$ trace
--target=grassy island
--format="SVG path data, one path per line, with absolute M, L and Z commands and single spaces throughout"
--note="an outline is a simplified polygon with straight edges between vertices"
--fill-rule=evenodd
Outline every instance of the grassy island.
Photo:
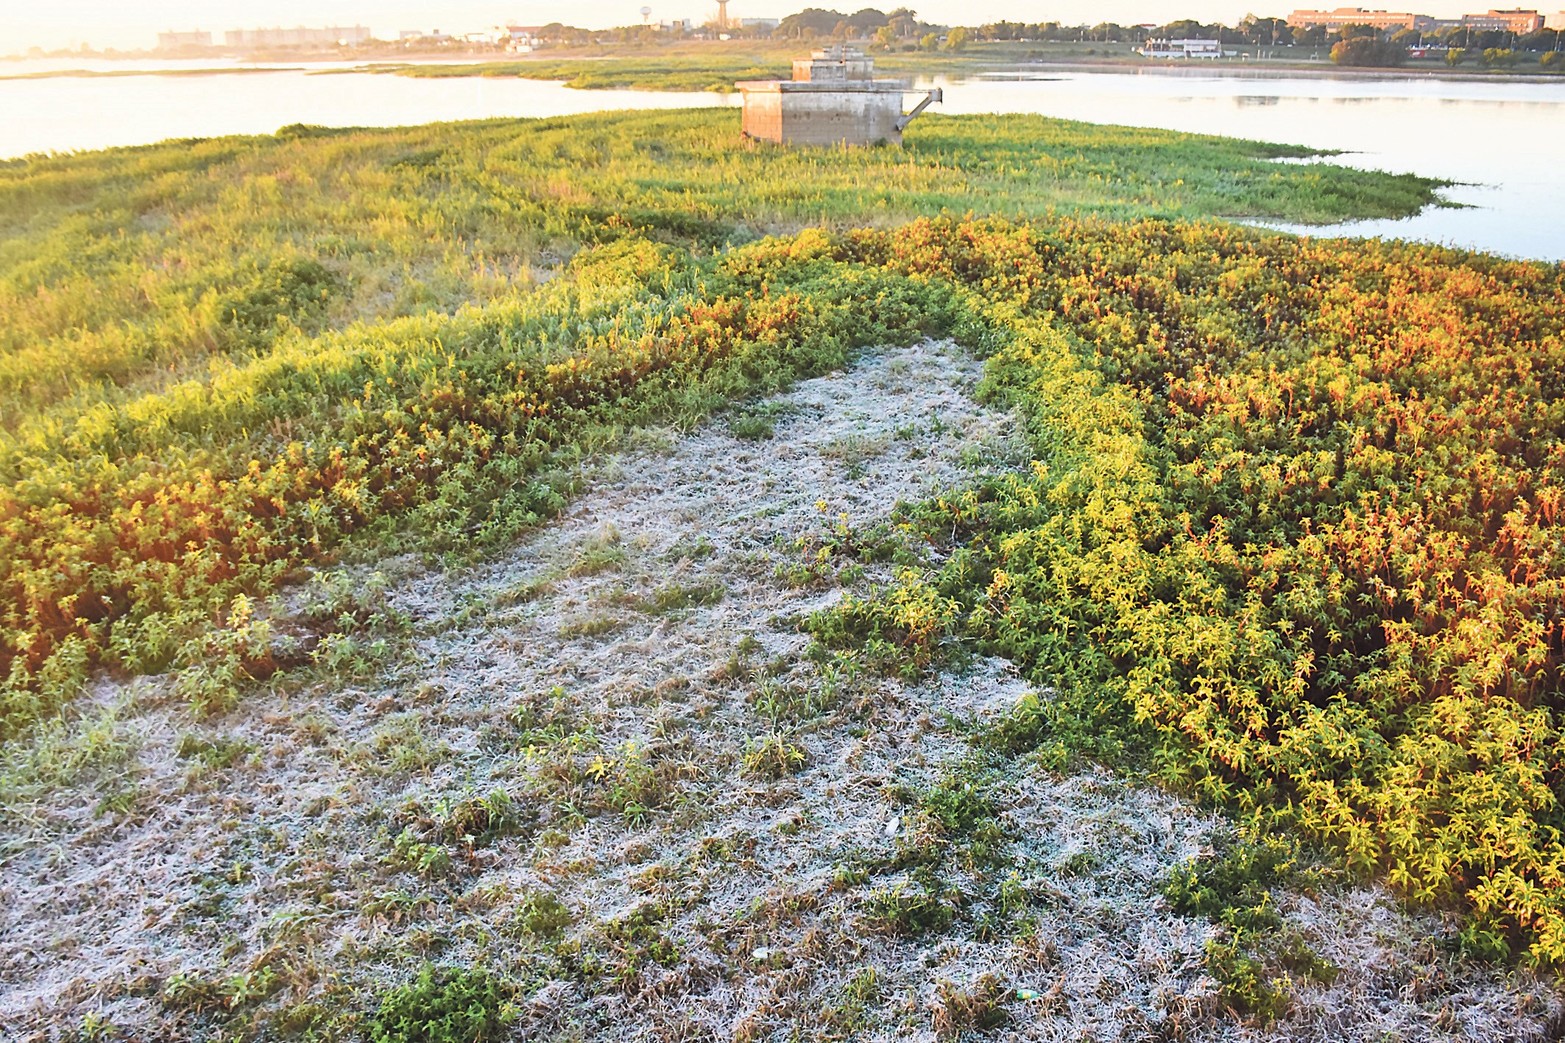
M 1298 239 L 1229 223 L 1236 216 L 1312 222 L 1406 215 L 1437 201 L 1438 182 L 1332 166 L 1273 163 L 1301 148 L 1023 117 L 923 117 L 902 149 L 792 151 L 741 143 L 736 111 L 699 110 L 340 131 L 313 128 L 0 163 L 0 861 L 15 882 L 5 931 L 46 935 L 57 864 L 78 905 L 129 903 L 136 940 L 34 965 L 30 987 L 0 997 L 0 1027 L 191 1038 L 500 1039 L 509 1031 L 598 1039 L 728 1033 L 977 1032 L 1043 1016 L 1131 1025 L 1110 992 L 1159 1026 L 1312 1028 L 1317 1009 L 1369 1011 L 1394 992 L 1376 966 L 1444 976 L 1461 1008 L 1398 998 L 1406 1031 L 1525 1035 L 1558 1014 L 1550 969 L 1565 959 L 1561 659 L 1565 647 L 1565 570 L 1556 518 L 1565 497 L 1565 269 L 1425 246 Z M 1370 885 L 1397 895 L 1399 923 L 1445 923 L 1443 948 L 1413 942 L 1354 964 L 1309 917 L 1353 917 Z M 1148 945 L 1173 953 L 1084 985 L 1080 948 Z M 820 515 L 745 483 L 765 479 L 815 490 Z M 149 836 L 175 837 L 154 882 L 132 852 Z M 710 1002 L 724 1022 L 703 1029 L 688 1006 Z M 136 882 L 86 884 L 117 864 Z M 1115 820 L 1118 840 L 1071 839 Z

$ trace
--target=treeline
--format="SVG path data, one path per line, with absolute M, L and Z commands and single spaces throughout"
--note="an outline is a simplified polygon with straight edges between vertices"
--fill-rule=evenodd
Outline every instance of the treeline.
M 1337 64 L 1368 67 L 1391 67 L 1403 64 L 1415 50 L 1432 51 L 1453 67 L 1472 64 L 1497 70 L 1535 63 L 1545 69 L 1565 68 L 1565 42 L 1557 30 L 1546 29 L 1529 35 L 1459 26 L 1427 31 L 1414 30 L 1384 31 L 1366 25 L 1339 28 L 1289 26 L 1283 18 L 1249 15 L 1234 26 L 1182 18 L 1157 26 L 1103 23 L 1070 25 L 1055 21 L 1032 23 L 1002 20 L 973 26 L 947 26 L 921 21 L 914 10 L 863 8 L 851 13 L 811 6 L 775 23 L 708 25 L 690 28 L 643 25 L 594 31 L 555 23 L 541 28 L 536 35 L 539 45 L 580 47 L 606 44 L 653 43 L 721 35 L 731 38 L 789 40 L 814 43 L 855 42 L 883 51 L 943 48 L 957 52 L 970 43 L 1001 42 L 1036 43 L 1080 43 L 1138 45 L 1154 39 L 1217 39 L 1227 48 L 1259 51 L 1298 48 L 1326 51 Z
M 594 30 L 554 23 L 541 27 L 535 36 L 538 42 L 547 46 L 585 46 L 594 44 L 662 41 L 712 35 L 718 33 L 735 38 L 805 40 L 830 39 L 894 41 L 918 39 L 930 32 L 948 28 L 920 21 L 913 10 L 898 8 L 888 12 L 866 7 L 851 14 L 811 6 L 775 22 L 767 20 L 747 25 L 738 19 L 721 28 L 714 21 L 690 30 L 653 24 L 626 26 L 603 30 Z

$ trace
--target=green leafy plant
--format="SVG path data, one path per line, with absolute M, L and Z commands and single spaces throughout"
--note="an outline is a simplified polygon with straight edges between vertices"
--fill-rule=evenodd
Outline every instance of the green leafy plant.
M 913 882 L 903 882 L 876 889 L 866 896 L 867 921 L 871 926 L 891 933 L 910 936 L 945 932 L 955 919 L 955 910 L 949 896 L 933 878 L 923 878 Z
M 425 964 L 413 981 L 386 992 L 368 1024 L 368 1038 L 374 1043 L 482 1043 L 503 1038 L 504 1029 L 511 1016 L 508 1006 L 512 989 L 507 984 L 482 968 L 447 967 Z
M 764 736 L 747 740 L 743 756 L 743 766 L 746 774 L 760 778 L 777 779 L 794 773 L 806 764 L 808 757 L 804 747 L 792 743 L 782 732 L 773 732 Z
M 422 842 L 412 827 L 407 827 L 395 838 L 392 850 L 385 860 L 395 867 L 411 871 L 425 877 L 437 877 L 446 875 L 453 869 L 453 863 L 448 849 L 442 845 Z

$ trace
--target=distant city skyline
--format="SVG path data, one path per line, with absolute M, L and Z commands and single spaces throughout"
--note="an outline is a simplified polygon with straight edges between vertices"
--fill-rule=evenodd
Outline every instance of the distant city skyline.
M 532 25 L 559 22 L 596 29 L 639 23 L 642 0 L 533 0 L 510 4 L 476 0 L 434 3 L 403 0 L 151 0 L 130 6 L 116 0 L 53 0 L 46 4 L 6 3 L 0 14 L 0 54 L 20 53 L 35 46 L 50 50 L 81 46 L 130 50 L 154 47 L 158 31 L 208 30 L 220 41 L 225 30 L 277 26 L 367 26 L 382 38 L 394 38 L 401 29 L 438 29 L 450 32 L 476 31 L 503 23 Z M 881 4 L 862 2 L 840 4 L 817 0 L 730 0 L 729 17 L 783 17 L 809 5 L 851 12 L 871 5 L 887 11 L 907 5 L 929 22 L 970 25 L 999 20 L 1077 24 L 1111 21 L 1123 24 L 1160 23 L 1185 17 L 1234 25 L 1248 14 L 1285 17 L 1296 7 L 1335 6 L 1395 7 L 1446 18 L 1487 7 L 1483 5 L 1365 3 L 1342 5 L 1337 3 L 1268 5 L 1259 0 L 1114 0 L 1099 4 L 1073 0 L 986 0 L 978 5 L 954 0 Z M 716 0 L 646 0 L 654 21 L 689 18 L 701 23 L 716 14 Z M 1538 8 L 1547 16 L 1565 3 Z

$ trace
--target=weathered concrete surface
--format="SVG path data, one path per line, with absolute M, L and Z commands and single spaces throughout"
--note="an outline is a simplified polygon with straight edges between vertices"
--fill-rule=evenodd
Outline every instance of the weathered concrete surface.
M 740 86 L 744 101 L 743 132 L 747 137 L 787 144 L 808 145 L 848 145 L 901 144 L 902 91 L 899 85 L 869 82 L 835 84 L 785 81 L 741 82 Z

